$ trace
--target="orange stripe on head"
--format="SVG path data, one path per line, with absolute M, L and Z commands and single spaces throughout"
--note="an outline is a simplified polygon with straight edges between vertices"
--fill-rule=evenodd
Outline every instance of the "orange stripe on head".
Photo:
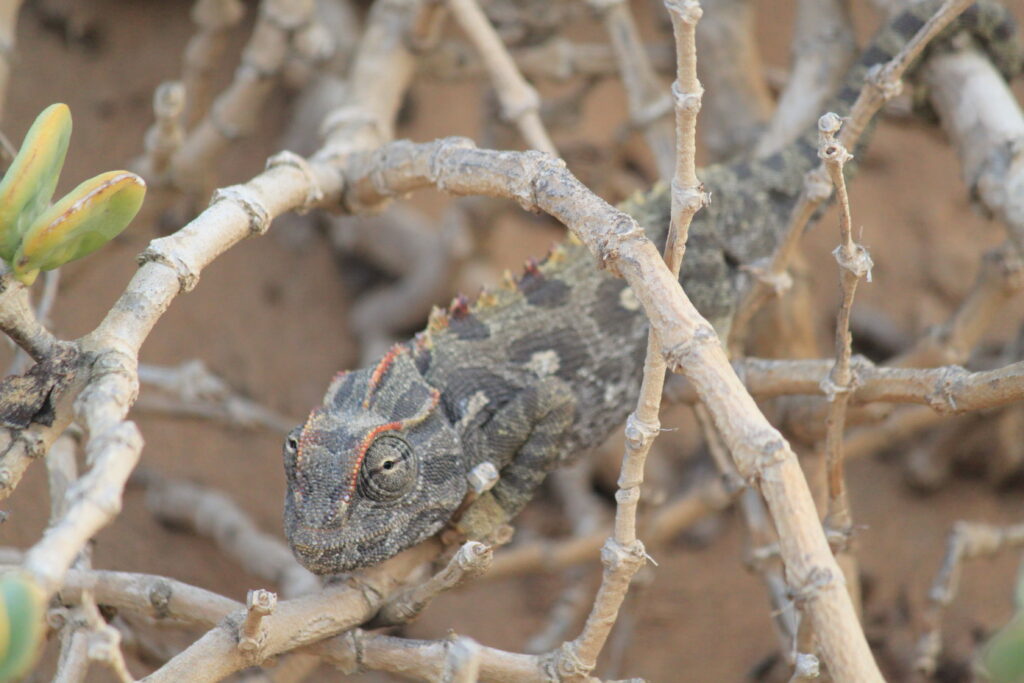
M 304 449 L 314 442 L 314 433 L 310 428 L 312 422 L 315 416 L 323 410 L 319 408 L 314 408 L 309 414 L 298 439 L 298 445 L 296 451 L 296 464 L 302 463 L 303 453 Z
M 357 484 L 359 473 L 367 452 L 376 437 L 385 432 L 397 430 L 402 428 L 403 422 L 392 422 L 386 424 L 380 425 L 368 432 L 361 442 L 350 474 L 348 486 L 346 493 L 342 496 L 342 500 L 346 503 L 350 501 L 352 493 L 354 493 Z
M 364 409 L 368 408 L 373 395 L 387 371 L 399 354 L 406 349 L 400 344 L 395 344 L 385 355 L 378 364 L 374 370 L 369 381 L 368 389 L 362 405 Z
M 352 495 L 355 491 L 360 471 L 367 452 L 375 439 L 380 435 L 386 432 L 406 429 L 422 423 L 438 405 L 440 398 L 440 392 L 436 389 L 431 389 L 431 401 L 417 415 L 402 421 L 396 421 L 377 426 L 368 433 L 360 443 L 350 475 L 346 492 L 341 499 L 346 503 L 350 502 Z

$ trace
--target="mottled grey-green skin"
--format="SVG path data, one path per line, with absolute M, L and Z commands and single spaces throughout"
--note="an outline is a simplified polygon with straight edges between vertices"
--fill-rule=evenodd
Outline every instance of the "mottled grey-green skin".
M 284 456 L 287 481 L 284 530 L 298 559 L 315 573 L 333 573 L 379 562 L 439 531 L 465 499 L 468 472 L 487 459 L 501 472 L 492 500 L 508 518 L 521 510 L 549 470 L 566 458 L 597 446 L 622 422 L 637 399 L 647 331 L 646 319 L 624 282 L 599 269 L 585 247 L 567 242 L 512 284 L 481 296 L 470 308 L 460 301 L 413 340 L 394 351 L 378 366 L 339 375 L 306 423 L 289 434 Z M 692 223 L 682 278 L 685 290 L 701 312 L 718 327 L 728 324 L 739 294 L 739 267 L 770 254 L 784 228 L 807 171 L 818 163 L 812 133 L 780 153 L 762 160 L 742 161 L 705 168 L 699 175 L 713 199 Z M 842 114 L 850 108 L 868 67 L 890 59 L 939 4 L 937 0 L 919 5 L 888 23 L 864 54 L 829 110 Z M 1018 58 L 1010 17 L 999 5 L 986 4 L 968 11 L 957 25 L 980 36 L 1003 71 L 1014 72 Z M 669 218 L 669 196 L 663 187 L 621 206 L 645 226 L 652 240 L 663 242 Z

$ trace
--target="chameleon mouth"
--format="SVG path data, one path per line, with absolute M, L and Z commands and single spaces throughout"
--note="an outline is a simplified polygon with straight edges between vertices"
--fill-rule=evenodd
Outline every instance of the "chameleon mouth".
M 368 541 L 372 542 L 385 534 L 378 534 L 356 538 L 347 533 L 341 528 L 327 529 L 298 525 L 290 533 L 289 540 L 294 553 L 304 567 L 318 574 L 329 574 L 348 570 L 360 565 L 357 549 Z
M 305 554 L 315 554 L 328 551 L 335 550 L 345 545 L 346 538 L 343 530 L 339 528 L 327 529 L 302 525 L 298 525 L 292 531 L 290 540 L 292 545 L 297 551 L 301 551 Z

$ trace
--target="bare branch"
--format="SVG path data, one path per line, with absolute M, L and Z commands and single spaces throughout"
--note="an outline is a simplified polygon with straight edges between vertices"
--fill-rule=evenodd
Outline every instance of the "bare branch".
M 298 564 L 288 547 L 278 538 L 260 531 L 248 516 L 223 493 L 187 482 L 168 480 L 147 472 L 142 478 L 147 486 L 146 505 L 160 521 L 191 529 L 214 540 L 224 552 L 237 561 L 248 571 L 278 585 L 286 598 L 318 591 L 320 580 Z
M 344 584 L 331 586 L 318 593 L 277 603 L 274 613 L 262 619 L 265 630 L 261 648 L 252 656 L 238 651 L 239 627 L 245 617 L 245 612 L 235 613 L 145 679 L 151 683 L 186 680 L 202 683 L 217 681 L 231 673 L 282 653 L 345 631 L 364 622 L 372 616 L 405 576 L 438 553 L 439 545 L 429 540 L 377 566 L 361 571 Z
M 483 578 L 487 580 L 503 578 L 532 571 L 553 571 L 592 560 L 612 531 L 610 527 L 604 527 L 587 535 L 559 541 L 537 541 L 516 546 L 498 553 L 490 570 Z M 691 489 L 674 500 L 662 505 L 645 526 L 645 537 L 651 546 L 662 544 L 699 520 L 724 509 L 732 502 L 736 491 L 728 489 L 719 478 L 711 478 L 698 483 Z
M 823 164 L 807 174 L 804 189 L 791 213 L 788 226 L 774 253 L 762 264 L 748 268 L 753 276 L 751 285 L 738 306 L 729 335 L 729 346 L 738 358 L 751 318 L 770 296 L 777 296 L 789 288 L 789 277 L 786 270 L 796 251 L 805 226 L 820 206 L 831 194 Z M 899 92 L 901 79 L 906 70 L 932 39 L 970 5 L 970 0 L 948 0 L 936 12 L 890 61 L 873 69 L 868 75 L 845 121 L 839 136 L 839 142 L 848 149 L 854 149 L 863 132 L 881 106 Z
M 588 0 L 589 4 L 601 18 L 613 47 L 620 75 L 627 94 L 631 124 L 644 132 L 648 146 L 653 154 L 661 178 L 669 178 L 675 168 L 673 132 L 668 116 L 672 109 L 672 101 L 650 63 L 629 4 L 621 0 Z
M 929 592 L 929 606 L 925 616 L 926 630 L 921 636 L 917 646 L 915 669 L 928 676 L 934 673 L 941 650 L 941 624 L 943 613 L 956 597 L 961 571 L 966 560 L 991 556 L 1005 549 L 1024 546 L 1024 525 L 997 527 L 992 525 L 960 521 L 955 524 L 948 537 L 946 556 Z
M 27 286 L 15 281 L 6 273 L 0 277 L 0 329 L 37 361 L 54 356 L 62 345 L 67 346 L 50 333 L 38 319 L 30 304 Z
M 568 81 L 574 78 L 606 78 L 620 74 L 617 56 L 613 48 L 604 43 L 575 42 L 557 34 L 541 43 L 513 48 L 511 54 L 522 74 L 532 80 Z M 460 41 L 447 40 L 440 43 L 434 50 L 421 56 L 418 65 L 418 76 L 422 78 L 456 81 L 486 76 L 486 71 L 472 47 Z M 666 71 L 672 66 L 675 51 L 668 43 L 648 43 L 641 46 L 656 71 Z
M 754 31 L 755 25 L 754 3 L 749 0 L 705 0 L 706 13 L 697 27 L 697 46 L 701 59 L 699 65 L 700 78 L 707 90 L 703 105 L 705 110 L 700 132 L 713 160 L 720 160 L 748 152 L 757 139 L 772 110 L 773 103 L 767 85 Z
M 825 108 L 828 99 L 838 88 L 856 56 L 857 48 L 847 0 L 798 0 L 790 77 L 768 125 L 759 138 L 754 152 L 755 156 L 766 156 L 778 151 L 794 140 L 815 121 Z
M 427 580 L 392 597 L 381 609 L 375 620 L 375 624 L 389 625 L 405 623 L 417 617 L 427 605 L 442 593 L 456 588 L 464 583 L 484 574 L 490 566 L 493 555 L 490 547 L 475 541 L 468 541 L 459 548 L 444 569 Z
M 364 669 L 386 671 L 426 681 L 447 681 L 452 679 L 444 677 L 446 672 L 452 673 L 449 667 L 454 641 L 435 641 L 413 640 L 384 635 L 366 633 L 358 628 L 345 634 L 317 644 L 310 649 L 349 675 Z M 515 681 L 525 683 L 548 683 L 555 674 L 550 656 L 523 655 L 477 645 L 474 649 L 479 667 L 477 680 L 483 682 Z
M 929 406 L 941 416 L 995 408 L 1024 400 L 1024 362 L 1014 363 L 995 370 L 970 372 L 959 366 L 946 366 L 935 368 L 910 368 L 877 366 L 864 356 L 853 356 L 851 360 L 852 405 L 859 405 L 877 402 L 912 403 Z M 830 359 L 788 360 L 745 358 L 733 362 L 733 366 L 751 394 L 763 398 L 795 394 L 822 395 L 826 393 L 822 385 L 833 365 Z M 692 402 L 698 398 L 691 386 L 672 383 L 670 395 L 673 401 Z
M 299 421 L 279 414 L 234 392 L 225 381 L 208 370 L 200 359 L 185 362 L 175 367 L 164 367 L 141 364 L 138 369 L 140 382 L 161 390 L 170 396 L 148 393 L 142 393 L 134 408 L 219 420 L 233 426 L 262 428 L 277 434 L 286 432 Z
M 954 313 L 942 324 L 932 329 L 911 348 L 890 361 L 890 365 L 904 367 L 931 367 L 941 365 L 965 363 L 983 336 L 1007 305 L 1024 287 L 1024 265 L 1013 248 L 1007 244 L 983 254 L 978 274 L 971 289 L 963 299 Z
M 248 134 L 254 125 L 264 102 L 277 84 L 291 47 L 291 36 L 311 21 L 314 7 L 314 0 L 263 0 L 257 22 L 231 85 L 216 98 L 208 112 L 190 133 L 170 160 L 171 181 L 180 188 L 200 191 L 211 176 L 214 161 L 233 140 Z M 204 44 L 209 49 L 212 43 L 220 43 L 220 27 L 233 22 L 216 23 L 217 28 Z M 229 14 L 241 8 L 240 3 L 218 3 L 217 8 L 226 7 Z M 225 19 L 236 20 L 232 14 Z M 196 80 L 201 81 L 203 77 L 197 75 Z M 195 82 L 193 88 L 201 87 Z
M 179 150 L 185 139 L 184 116 L 186 101 L 186 89 L 180 82 L 172 81 L 161 84 L 156 90 L 153 97 L 153 108 L 156 119 L 147 132 L 144 141 L 145 153 L 143 157 L 134 163 L 140 175 L 150 178 L 161 178 L 166 174 L 173 155 Z
M 989 60 L 972 47 L 958 52 L 936 55 L 922 70 L 922 77 L 929 87 L 929 96 L 945 127 L 954 141 L 962 163 L 962 175 L 969 186 L 989 211 L 1005 223 L 1010 239 L 1017 248 L 1018 256 L 1024 255 L 1024 164 L 1020 163 L 1024 148 L 1024 113 L 1005 81 Z
M 158 621 L 169 620 L 183 625 L 213 628 L 227 615 L 245 609 L 243 604 L 212 592 L 161 576 L 100 570 L 82 570 L 72 569 L 65 574 L 64 584 L 57 593 L 57 599 L 65 605 L 80 605 L 82 592 L 92 592 L 98 605 L 108 605 L 119 610 L 145 616 Z
M 212 79 L 217 62 L 221 60 L 225 51 L 230 30 L 240 22 L 245 12 L 244 4 L 238 0 L 196 0 L 192 8 L 191 17 L 198 29 L 185 48 L 182 83 L 183 99 L 187 106 L 187 125 L 191 126 L 207 113 L 211 97 Z
M 506 118 L 516 123 L 524 139 L 530 147 L 557 156 L 557 151 L 539 117 L 540 98 L 536 91 L 522 76 L 497 33 L 475 0 L 447 0 L 453 16 L 468 37 L 474 44 L 489 72 Z

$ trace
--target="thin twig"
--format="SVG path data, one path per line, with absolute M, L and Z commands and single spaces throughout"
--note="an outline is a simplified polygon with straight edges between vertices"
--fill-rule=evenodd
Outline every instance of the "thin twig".
M 191 126 L 207 113 L 211 97 L 212 81 L 216 68 L 226 49 L 230 30 L 240 22 L 244 15 L 245 5 L 239 0 L 195 0 L 191 13 L 192 20 L 197 26 L 197 32 L 186 45 L 183 62 L 182 86 L 184 90 L 181 97 L 187 106 L 186 125 Z
M 798 0 L 794 33 L 792 65 L 789 78 L 770 121 L 758 140 L 754 152 L 755 156 L 766 156 L 780 150 L 794 140 L 815 121 L 825 107 L 828 99 L 838 88 L 857 54 L 857 47 L 847 0 Z
M 920 672 L 929 676 L 934 673 L 942 647 L 941 640 L 941 624 L 943 613 L 956 597 L 961 573 L 966 560 L 991 556 L 1007 548 L 1024 546 L 1024 525 L 1001 527 L 985 524 L 960 521 L 955 524 L 948 537 L 946 556 L 929 592 L 929 606 L 925 614 L 926 629 L 919 639 L 917 646 L 915 668 Z
M 484 576 L 484 580 L 500 579 L 533 571 L 554 571 L 592 560 L 612 531 L 611 526 L 606 526 L 585 536 L 562 540 L 529 542 L 497 553 L 490 571 Z M 718 477 L 701 481 L 675 499 L 664 504 L 655 512 L 647 524 L 645 536 L 648 543 L 654 546 L 664 543 L 701 519 L 725 509 L 733 500 L 737 490 L 727 487 Z
M 937 55 L 922 69 L 923 80 L 929 87 L 929 98 L 955 143 L 962 165 L 962 176 L 984 206 L 1003 222 L 1019 257 L 1024 256 L 1024 181 L 1024 164 L 1020 163 L 1024 142 L 1024 114 L 1018 101 L 1002 76 L 987 58 L 972 47 L 955 52 Z
M 852 518 L 843 469 L 843 438 L 846 420 L 846 408 L 850 398 L 852 375 L 850 365 L 852 338 L 849 329 L 850 316 L 857 286 L 862 278 L 870 278 L 872 262 L 866 249 L 854 241 L 850 209 L 843 170 L 845 163 L 853 157 L 835 137 L 842 123 L 836 114 L 827 114 L 818 121 L 821 138 L 818 154 L 824 161 L 835 189 L 840 211 L 840 244 L 833 253 L 840 267 L 840 284 L 842 298 L 836 320 L 835 343 L 836 359 L 825 388 L 830 404 L 824 445 L 828 487 L 828 503 L 825 524 L 826 532 L 843 539 L 836 544 L 840 553 L 847 555 L 844 570 L 851 595 L 859 596 L 857 568 L 849 555 L 846 541 L 852 532 Z
M 291 36 L 311 21 L 314 8 L 314 0 L 262 0 L 260 13 L 232 83 L 215 100 L 207 113 L 188 135 L 170 160 L 171 181 L 179 187 L 193 191 L 201 190 L 212 176 L 214 162 L 232 141 L 249 133 L 253 127 L 264 102 L 277 84 L 291 47 Z
M 832 194 L 823 164 L 807 174 L 804 189 L 792 210 L 786 230 L 775 251 L 764 264 L 748 269 L 753 276 L 751 285 L 739 304 L 730 331 L 729 346 L 737 357 L 744 342 L 751 319 L 769 297 L 779 295 L 789 287 L 789 280 L 786 270 L 797 248 L 805 226 L 821 205 Z M 947 0 L 903 48 L 889 62 L 872 69 L 845 119 L 838 141 L 847 149 L 853 149 L 870 121 L 885 102 L 900 91 L 900 80 L 908 67 L 919 55 L 930 41 L 971 4 L 971 0 Z
M 668 117 L 672 110 L 672 101 L 650 63 L 629 4 L 620 0 L 588 0 L 589 4 L 601 18 L 613 47 L 621 78 L 626 91 L 631 125 L 642 131 L 653 155 L 661 178 L 670 178 L 676 166 L 674 151 L 672 124 Z
M 1024 400 L 1024 362 L 1018 362 L 993 370 L 970 372 L 959 366 L 947 366 L 932 368 L 912 368 L 877 366 L 865 357 L 857 355 L 851 358 L 851 405 L 864 405 L 874 403 L 911 403 L 929 406 L 939 414 L 946 415 L 993 409 Z M 788 360 L 748 358 L 733 361 L 733 366 L 750 393 L 761 398 L 791 395 L 826 395 L 824 384 L 835 361 L 827 359 Z M 672 382 L 669 397 L 674 401 L 690 403 L 697 401 L 696 391 L 690 385 Z M 802 413 L 792 419 L 805 419 L 808 414 Z
M 703 4 L 706 11 L 697 29 L 697 46 L 701 59 L 699 65 L 700 78 L 706 89 L 703 106 L 705 112 L 700 133 L 712 160 L 718 161 L 749 153 L 771 114 L 773 104 L 757 42 L 755 4 L 750 0 L 705 0 Z
M 213 539 L 223 551 L 242 565 L 244 569 L 281 587 L 281 593 L 287 598 L 315 592 L 321 586 L 318 578 L 299 565 L 286 545 L 275 536 L 260 531 L 249 517 L 223 493 L 183 481 L 165 479 L 150 472 L 141 477 L 147 487 L 146 504 L 152 513 L 163 522 L 186 528 Z
M 484 574 L 490 566 L 493 555 L 490 547 L 475 541 L 467 541 L 456 552 L 445 568 L 427 580 L 389 599 L 375 619 L 375 624 L 388 625 L 405 623 L 417 617 L 429 603 L 442 593 L 456 588 L 464 583 Z
M 506 118 L 516 123 L 524 139 L 531 148 L 559 156 L 539 116 L 540 98 L 536 91 L 522 76 L 497 33 L 475 0 L 447 0 L 454 18 L 474 44 L 489 72 Z
M 160 389 L 165 395 L 143 393 L 135 405 L 136 409 L 156 411 L 219 420 L 233 426 L 252 428 L 263 428 L 276 434 L 285 433 L 299 421 L 279 414 L 272 410 L 233 391 L 224 380 L 209 371 L 199 359 L 185 362 L 175 367 L 165 367 L 140 364 L 138 370 L 140 383 Z
M 185 139 L 185 131 L 183 118 L 187 99 L 185 86 L 180 82 L 172 81 L 161 84 L 156 90 L 153 97 L 154 122 L 147 131 L 144 140 L 145 155 L 134 164 L 137 171 L 145 177 L 156 179 L 163 178 L 174 155 L 179 150 Z
M 594 668 L 634 575 L 645 563 L 646 551 L 637 536 L 636 515 L 640 497 L 644 466 L 650 447 L 660 430 L 659 412 L 666 367 L 659 338 L 654 329 L 649 333 L 641 387 L 635 411 L 627 418 L 625 447 L 618 484 L 614 532 L 602 547 L 601 558 L 604 569 L 601 582 L 590 613 L 579 636 L 563 647 L 560 656 L 576 677 L 585 678 Z M 671 277 L 678 279 L 690 223 L 694 214 L 707 202 L 696 177 L 695 150 L 696 115 L 699 110 L 702 90 L 697 78 L 696 63 L 695 29 L 702 12 L 699 2 L 692 0 L 669 0 L 666 4 L 672 18 L 677 50 L 677 78 L 672 87 L 676 112 L 676 161 L 672 187 L 671 221 L 664 257 Z
M 0 276 L 0 329 L 31 356 L 35 360 L 39 361 L 54 356 L 63 344 L 41 323 L 29 301 L 28 288 L 5 273 Z

